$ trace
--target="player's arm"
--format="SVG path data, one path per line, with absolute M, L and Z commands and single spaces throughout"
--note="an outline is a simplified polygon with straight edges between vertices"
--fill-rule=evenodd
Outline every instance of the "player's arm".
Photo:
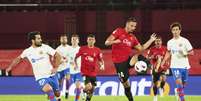
M 78 68 L 78 63 L 77 62 L 79 57 L 81 56 L 82 52 L 82 47 L 81 47 L 78 52 L 77 54 L 76 52 L 76 55 L 74 59 L 75 67 L 75 69 Z
M 171 51 L 167 50 L 165 55 L 162 61 L 160 66 L 163 67 L 165 63 L 171 56 L 170 52 Z
M 56 73 L 59 66 L 62 62 L 61 59 L 62 58 L 60 54 L 57 52 L 55 52 L 54 58 L 53 62 L 54 60 L 54 70 L 53 68 L 52 73 Z
M 184 56 L 193 55 L 194 55 L 194 51 L 193 50 L 187 51 L 182 50 L 184 51 L 182 51 L 181 49 L 180 54 L 181 52 Z
M 21 56 L 19 56 L 13 60 L 11 64 L 10 64 L 6 70 L 6 72 L 7 72 L 11 71 L 13 67 L 19 63 L 20 63 L 21 59 L 22 60 Z
M 101 52 L 99 55 L 99 60 L 100 70 L 104 70 L 105 68 L 104 64 L 103 55 Z
M 109 45 L 120 43 L 122 41 L 120 39 L 116 39 L 114 35 L 111 34 L 106 40 L 105 43 L 106 46 L 111 46 Z
M 161 65 L 162 60 L 162 56 L 157 56 L 157 61 L 156 65 L 155 72 L 158 72 L 158 70 Z
M 142 45 L 139 44 L 133 47 L 137 50 L 136 54 L 131 58 L 129 65 L 130 63 L 130 66 L 133 66 L 138 60 L 138 56 L 143 52 L 143 48 Z
M 139 44 L 135 45 L 134 47 L 137 51 L 137 52 L 131 59 L 129 64 L 131 65 L 129 66 L 133 66 L 138 60 L 138 55 L 142 54 L 143 51 L 149 47 L 152 43 L 153 42 L 154 42 L 156 38 L 156 34 L 154 33 L 153 33 L 148 41 L 144 44 L 143 45 Z
M 154 32 L 150 37 L 150 38 L 146 43 L 142 45 L 143 50 L 145 50 L 154 42 L 156 38 L 156 34 Z

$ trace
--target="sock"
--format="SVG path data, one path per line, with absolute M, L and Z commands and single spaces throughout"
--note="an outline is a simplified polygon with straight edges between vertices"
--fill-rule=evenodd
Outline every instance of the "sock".
M 66 87 L 65 98 L 67 99 L 69 95 L 68 93 L 69 93 L 68 89 L 69 91 L 70 81 L 68 80 L 66 80 Z
M 78 101 L 80 97 L 81 89 L 80 88 L 76 88 L 76 92 L 75 101 Z
M 161 81 L 160 88 L 164 89 L 165 81 Z
M 86 101 L 91 101 L 92 96 L 91 96 L 88 94 L 87 93 Z
M 158 95 L 157 94 L 157 91 L 158 89 L 156 85 L 153 86 L 154 96 Z
M 59 84 L 60 91 L 62 91 L 63 87 L 63 79 Z
M 127 97 L 129 101 L 133 101 L 132 92 L 131 94 L 131 89 L 132 88 L 128 87 L 123 89 L 125 89 L 125 94 Z
M 46 93 L 48 96 L 50 101 L 56 101 L 56 97 L 54 96 L 54 92 L 52 91 L 50 91 Z
M 177 84 L 177 90 L 180 100 L 181 101 L 185 101 L 184 96 L 183 85 L 181 84 Z
M 61 101 L 61 98 L 60 98 L 58 99 L 57 100 L 57 101 Z
M 69 80 L 66 80 L 66 91 L 68 91 L 69 90 L 70 82 Z

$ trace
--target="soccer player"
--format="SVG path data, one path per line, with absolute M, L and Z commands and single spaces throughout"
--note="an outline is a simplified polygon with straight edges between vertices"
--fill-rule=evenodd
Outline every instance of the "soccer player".
M 113 31 L 113 33 L 109 36 L 105 42 L 105 45 L 110 46 L 108 45 L 112 45 L 112 59 L 116 68 L 116 71 L 118 75 L 120 80 L 124 87 L 125 93 L 129 101 L 133 101 L 132 93 L 131 92 L 130 87 L 131 89 L 130 84 L 128 80 L 129 76 L 129 68 L 131 64 L 132 65 L 135 64 L 137 60 L 139 53 L 140 55 L 142 51 L 148 48 L 155 39 L 156 34 L 152 34 L 149 40 L 143 45 L 141 45 L 133 33 L 135 31 L 137 24 L 137 22 L 135 18 L 132 17 L 127 19 L 126 24 L 124 28 L 118 28 Z M 132 54 L 132 48 L 134 48 L 139 52 L 133 56 L 132 59 L 130 59 L 130 55 Z M 130 64 L 129 66 L 129 62 L 130 62 Z M 130 61 L 131 60 L 131 63 Z
M 98 64 L 100 68 L 100 70 L 104 70 L 104 62 L 102 56 L 101 50 L 97 47 L 94 46 L 96 45 L 94 45 L 96 41 L 95 36 L 93 34 L 89 34 L 87 37 L 87 46 L 82 46 L 79 50 L 79 51 L 76 55 L 75 59 L 75 63 L 76 67 L 78 66 L 77 63 L 78 57 L 81 57 L 81 73 L 83 77 L 85 85 L 85 87 L 83 91 L 87 94 L 86 99 L 86 101 L 91 101 L 96 84 L 96 80 L 97 70 Z
M 77 60 L 77 64 L 78 64 L 76 68 L 75 63 L 76 62 L 74 62 L 76 54 L 77 54 L 80 48 L 79 44 L 78 46 L 79 42 L 79 36 L 77 34 L 73 34 L 71 37 L 71 44 L 69 52 L 70 53 L 69 56 L 70 70 L 71 80 L 75 83 L 76 87 L 76 92 L 75 101 L 78 101 L 79 100 L 82 89 L 81 82 L 83 81 L 82 76 L 80 72 L 81 63 L 81 59 L 80 56 Z
M 190 67 L 188 59 L 188 55 L 192 55 L 194 54 L 192 46 L 189 41 L 189 40 L 181 36 L 181 34 L 182 28 L 180 23 L 176 22 L 175 22 L 170 25 L 170 29 L 173 36 L 173 38 L 168 41 L 167 46 L 167 51 L 163 60 L 161 64 L 162 67 L 168 59 L 169 57 L 171 62 L 170 66 L 173 76 L 174 79 L 176 84 L 177 92 L 179 96 L 180 101 L 185 101 L 184 94 L 184 88 L 188 78 L 188 70 Z
M 69 55 L 70 47 L 67 43 L 68 39 L 67 41 L 67 35 L 65 34 L 61 34 L 59 40 L 60 38 L 60 44 L 56 49 L 56 50 L 62 57 L 61 61 L 63 62 L 59 65 L 57 76 L 59 80 L 60 91 L 61 89 L 62 91 L 63 86 L 63 82 L 66 75 L 66 91 L 65 98 L 68 98 L 68 91 L 70 83 L 70 71 L 68 63 L 69 60 L 68 59 Z M 60 99 L 58 100 L 60 101 Z
M 60 96 L 58 80 L 55 74 L 59 65 L 61 62 L 61 56 L 53 49 L 49 46 L 44 44 L 42 44 L 42 41 L 40 32 L 36 31 L 28 33 L 28 38 L 31 43 L 31 46 L 23 51 L 22 54 L 15 59 L 13 61 L 6 70 L 7 72 L 11 71 L 12 67 L 13 67 L 19 63 L 22 59 L 28 59 L 32 66 L 32 67 L 36 82 L 39 84 L 41 90 L 49 96 L 50 101 L 56 101 L 56 97 L 58 97 Z M 50 56 L 54 57 L 55 64 L 55 68 L 51 65 L 50 58 Z
M 164 57 L 167 50 L 165 46 L 162 46 L 162 38 L 158 36 L 155 41 L 155 45 L 148 50 L 148 58 L 151 62 L 152 66 L 152 73 L 151 71 L 152 75 L 153 88 L 154 94 L 154 101 L 157 101 L 158 84 L 159 80 L 160 82 L 160 86 L 159 90 L 161 94 L 162 95 L 164 84 L 165 86 L 165 82 L 166 78 L 165 73 L 167 66 L 166 64 L 166 68 L 161 68 L 160 65 L 163 58 Z

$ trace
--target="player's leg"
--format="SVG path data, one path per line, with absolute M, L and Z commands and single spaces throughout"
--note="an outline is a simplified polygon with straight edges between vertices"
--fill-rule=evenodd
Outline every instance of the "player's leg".
M 50 78 L 50 82 L 49 83 L 53 89 L 55 95 L 58 99 L 60 96 L 60 92 L 59 81 L 56 75 L 55 76 L 51 76 Z
M 183 87 L 185 87 L 187 83 L 188 77 L 188 70 L 186 69 L 184 69 L 182 73 L 182 79 Z
M 63 87 L 63 83 L 65 75 L 65 70 L 62 71 L 58 72 L 57 72 L 56 76 L 58 80 L 59 84 L 59 89 L 61 94 Z M 57 98 L 57 101 L 61 101 L 61 96 Z
M 85 87 L 83 91 L 87 94 L 86 99 L 86 101 L 91 101 L 91 99 L 93 95 L 94 90 L 96 85 L 96 77 L 89 77 L 87 76 L 83 78 L 85 78 L 85 82 L 84 80 L 85 84 Z
M 182 79 L 182 74 L 181 69 L 172 69 L 173 77 L 174 77 L 177 88 L 176 90 L 178 94 L 180 101 L 185 101 L 184 98 L 183 86 Z
M 160 77 L 159 73 L 156 73 L 153 69 L 152 73 L 152 77 L 153 87 L 154 98 L 153 101 L 157 101 L 158 85 L 158 83 L 160 79 Z
M 49 83 L 50 80 L 48 78 L 44 78 L 44 79 L 37 80 L 38 83 L 42 91 L 48 95 L 48 99 L 51 101 L 56 101 L 56 98 L 52 87 Z
M 159 92 L 161 96 L 163 96 L 164 88 L 166 80 L 166 76 L 163 72 L 160 77 L 160 85 Z
M 66 85 L 65 98 L 67 99 L 69 95 L 69 91 L 70 83 L 70 74 L 69 71 L 66 75 Z
M 75 74 L 75 75 L 74 79 L 76 87 L 76 92 L 75 101 L 78 101 L 79 100 L 82 89 L 81 83 L 82 81 L 82 77 L 80 73 L 79 73 Z
M 128 81 L 129 75 L 129 67 L 130 67 L 129 63 L 130 59 L 127 60 L 127 61 L 120 63 L 116 63 L 114 64 L 116 68 L 116 71 L 119 77 L 120 81 L 123 85 L 124 87 L 124 91 L 126 92 L 124 92 L 127 97 L 129 101 L 133 101 L 133 97 L 131 91 L 130 82 Z

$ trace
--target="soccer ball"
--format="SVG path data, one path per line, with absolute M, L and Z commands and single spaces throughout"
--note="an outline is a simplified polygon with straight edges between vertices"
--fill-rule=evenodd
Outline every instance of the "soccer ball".
M 136 62 L 134 67 L 137 72 L 142 73 L 140 72 L 145 72 L 147 69 L 147 64 L 143 61 L 138 61 Z

